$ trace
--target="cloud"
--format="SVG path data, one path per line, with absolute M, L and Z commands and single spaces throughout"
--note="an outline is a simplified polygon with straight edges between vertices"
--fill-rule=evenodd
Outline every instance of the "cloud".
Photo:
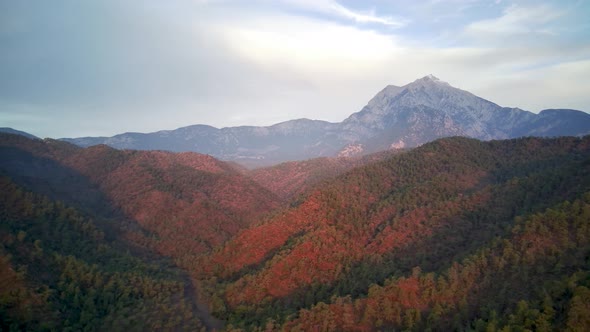
M 469 35 L 476 38 L 505 38 L 510 36 L 526 34 L 547 35 L 553 35 L 556 33 L 550 24 L 561 17 L 565 15 L 565 11 L 553 7 L 547 4 L 539 4 L 541 5 L 529 6 L 511 5 L 504 9 L 502 16 L 496 18 L 477 21 L 470 24 L 465 28 L 465 32 Z
M 373 30 L 363 29 L 334 22 L 298 16 L 276 14 L 271 17 L 229 17 L 211 24 L 207 30 L 217 36 L 229 51 L 245 61 L 275 74 L 274 81 L 262 82 L 257 86 L 266 94 L 260 98 L 270 103 L 264 102 L 264 107 L 258 107 L 260 114 L 271 114 L 282 109 L 285 115 L 281 120 L 304 117 L 333 121 L 339 121 L 364 106 L 368 99 L 391 80 L 392 74 L 387 68 L 387 64 L 398 55 L 401 49 L 396 43 L 396 38 Z
M 495 73 L 484 85 L 480 83 L 480 87 L 472 91 L 492 100 L 501 100 L 504 106 L 520 107 L 535 112 L 551 108 L 570 108 L 590 112 L 590 96 L 587 92 L 587 88 L 590 84 L 590 60 L 580 60 L 578 61 L 564 62 L 527 71 Z
M 294 118 L 307 117 L 337 121 L 360 108 L 376 86 L 356 87 L 366 72 L 372 72 L 394 48 L 392 39 L 376 32 L 329 21 L 274 13 L 270 16 L 212 2 L 205 4 L 163 4 L 153 1 L 139 8 L 112 0 L 106 0 L 100 3 L 62 2 L 60 6 L 40 5 L 32 12 L 30 7 L 25 5 L 10 8 L 4 15 L 19 23 L 6 28 L 0 23 L 5 48 L 0 60 L 0 122 L 44 136 L 61 137 L 65 136 L 110 135 L 126 131 L 150 131 L 203 123 L 219 126 L 252 124 L 267 125 Z M 25 112 L 38 121 L 13 114 Z
M 358 23 L 376 23 L 398 28 L 407 25 L 408 20 L 401 19 L 388 16 L 380 16 L 375 13 L 375 10 L 371 10 L 367 12 L 362 12 L 354 11 L 344 6 L 333 0 L 280 0 L 283 2 L 290 5 L 306 10 L 319 13 L 336 16 L 342 18 L 352 20 Z
M 336 70 L 342 70 L 343 64 L 353 61 L 371 61 L 390 56 L 396 49 L 394 37 L 370 30 L 363 30 L 353 27 L 314 19 L 285 15 L 277 15 L 263 20 L 253 19 L 244 19 L 240 21 L 222 22 L 216 25 L 218 33 L 223 36 L 229 48 L 233 48 L 237 53 L 248 58 L 268 64 L 268 61 L 294 64 L 309 67 L 322 67 L 326 70 L 337 66 Z
M 535 111 L 544 105 L 569 107 L 589 110 L 590 98 L 583 88 L 588 86 L 590 47 L 587 37 L 564 39 L 556 25 L 585 33 L 584 16 L 571 23 L 572 9 L 552 12 L 549 4 L 525 7 L 500 4 L 490 14 L 485 6 L 471 1 L 461 16 L 469 16 L 469 20 L 448 19 L 433 24 L 439 8 L 452 12 L 457 8 L 439 1 L 429 12 L 411 6 L 414 2 L 379 2 L 379 12 L 366 12 L 328 0 L 255 0 L 248 2 L 233 0 L 180 0 L 172 2 L 145 0 L 140 7 L 134 2 L 111 0 L 96 2 L 56 0 L 50 3 L 0 2 L 0 107 L 0 123 L 43 136 L 111 135 L 127 131 L 147 132 L 201 123 L 217 126 L 265 125 L 300 117 L 338 121 L 361 109 L 372 96 L 388 84 L 403 85 L 431 73 L 457 87 L 471 91 L 502 105 L 516 106 Z M 454 43 L 432 43 L 443 27 L 460 42 Z M 401 13 L 409 20 L 391 19 L 381 13 Z M 559 35 L 543 34 L 548 29 Z

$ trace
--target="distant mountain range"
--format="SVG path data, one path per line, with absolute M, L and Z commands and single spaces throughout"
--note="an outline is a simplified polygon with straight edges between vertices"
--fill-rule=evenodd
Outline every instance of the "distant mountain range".
M 111 137 L 96 137 L 64 138 L 63 140 L 84 147 L 103 144 L 119 149 L 183 151 L 192 151 L 211 155 L 219 159 L 235 161 L 248 166 L 263 166 L 291 160 L 299 160 L 327 156 L 348 156 L 371 153 L 382 150 L 415 147 L 438 138 L 452 136 L 465 136 L 485 140 L 515 138 L 525 136 L 578 136 L 590 133 L 590 115 L 580 111 L 563 109 L 542 111 L 536 114 L 516 108 L 503 107 L 465 91 L 454 87 L 432 75 L 428 75 L 402 87 L 389 85 L 373 97 L 363 109 L 339 123 L 305 119 L 292 120 L 266 127 L 244 126 L 218 129 L 207 125 L 196 125 L 150 133 L 125 133 Z

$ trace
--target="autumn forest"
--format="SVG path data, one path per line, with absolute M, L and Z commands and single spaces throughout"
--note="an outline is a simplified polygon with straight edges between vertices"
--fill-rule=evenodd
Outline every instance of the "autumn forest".
M 62 141 L 33 139 L 0 133 L 0 331 L 432 331 L 589 331 L 590 325 L 590 137 L 527 138 L 487 141 L 458 137 L 443 138 L 412 149 L 381 152 L 360 157 L 322 158 L 291 162 L 252 170 L 202 154 L 155 151 L 117 150 L 104 145 L 82 148 Z

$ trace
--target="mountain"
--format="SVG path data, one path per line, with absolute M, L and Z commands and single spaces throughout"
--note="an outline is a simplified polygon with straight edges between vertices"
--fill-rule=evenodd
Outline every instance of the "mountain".
M 563 136 L 567 133 L 588 133 L 588 127 L 587 123 L 588 119 L 588 114 L 583 112 L 567 109 L 548 109 L 540 112 L 533 120 L 528 123 L 524 123 L 514 132 L 514 136 L 547 136 L 552 137 Z
M 126 224 L 126 234 L 138 244 L 149 247 L 160 254 L 174 257 L 179 264 L 194 264 L 194 257 L 219 245 L 245 227 L 284 204 L 281 199 L 240 172 L 234 166 L 205 155 L 193 153 L 175 153 L 160 151 L 120 151 L 104 145 L 82 148 L 65 142 L 53 140 L 31 140 L 20 136 L 0 134 L 0 174 L 8 174 L 13 182 L 27 189 L 66 203 L 83 211 L 111 218 L 115 218 Z
M 388 158 L 400 151 L 383 151 L 359 157 L 342 157 L 330 158 L 324 157 L 300 161 L 285 162 L 277 165 L 253 169 L 244 173 L 254 181 L 283 199 L 288 200 L 297 199 L 298 196 L 302 196 L 310 190 L 351 169 Z
M 352 331 L 406 330 L 410 331 L 589 330 L 590 273 L 590 136 L 482 141 L 463 137 L 447 137 L 410 149 L 380 152 L 361 157 L 322 158 L 248 170 L 203 154 L 184 152 L 118 150 L 104 145 L 83 148 L 56 139 L 34 140 L 18 135 L 0 134 L 0 330 L 65 330 Z
M 516 108 L 505 108 L 463 90 L 455 88 L 433 76 L 429 75 L 401 87 L 389 85 L 371 99 L 363 109 L 339 123 L 302 119 L 289 121 L 266 127 L 243 126 L 218 129 L 210 126 L 198 125 L 151 133 L 126 133 L 110 137 L 67 138 L 63 140 L 85 147 L 100 144 L 104 144 L 120 149 L 183 151 L 193 151 L 210 155 L 223 160 L 235 161 L 250 167 L 271 165 L 286 161 L 301 160 L 318 157 L 349 156 L 360 155 L 388 149 L 397 149 L 415 147 L 438 138 L 452 136 L 463 136 L 486 140 L 533 136 L 549 137 L 558 136 L 580 136 L 590 133 L 590 115 L 581 111 L 569 110 L 545 110 L 536 114 Z
M 220 328 L 223 324 L 210 315 L 196 292 L 194 277 L 200 269 L 198 258 L 220 245 L 246 227 L 285 204 L 281 199 L 252 180 L 233 165 L 193 152 L 177 153 L 158 151 L 120 151 L 104 145 L 81 148 L 69 143 L 50 139 L 40 140 L 12 134 L 0 134 L 0 238 L 3 244 L 0 251 L 0 330 L 95 330 L 109 327 L 115 330 L 193 330 Z M 17 294 L 11 287 L 19 287 Z M 165 310 L 175 310 L 173 315 Z
M 566 326 L 590 326 L 575 312 L 586 308 L 582 301 L 590 298 L 590 266 L 587 258 L 590 251 L 590 141 L 588 137 L 551 139 L 529 138 L 487 142 L 457 137 L 443 139 L 347 171 L 309 190 L 286 209 L 238 234 L 203 261 L 205 280 L 214 280 L 208 287 L 214 312 L 235 327 L 250 330 L 269 325 L 278 330 L 372 331 L 393 330 L 478 330 L 513 330 L 542 323 L 549 330 L 563 330 Z
M 124 233 L 113 234 L 113 226 L 118 220 L 101 219 L 43 195 L 30 191 L 3 175 L 0 178 L 0 275 L 0 331 L 31 331 L 162 330 L 195 331 L 209 327 L 199 318 L 204 317 L 199 310 L 189 286 L 187 273 L 173 266 L 164 258 L 126 244 L 121 238 Z
M 220 159 L 237 162 L 241 164 L 250 166 L 275 164 L 283 161 L 305 159 L 310 157 L 333 156 L 341 147 L 341 143 L 329 134 L 338 126 L 330 122 L 303 119 L 284 122 L 267 127 L 244 126 L 218 129 L 210 126 L 202 125 L 197 125 L 145 134 L 141 133 L 126 133 L 107 138 L 103 137 L 91 137 L 61 140 L 85 147 L 101 144 L 105 144 L 120 149 L 155 150 L 164 150 L 177 152 L 192 151 L 211 155 Z
M 16 130 L 12 128 L 6 127 L 0 127 L 0 133 L 4 133 L 11 134 L 19 135 L 32 139 L 39 139 L 39 138 L 33 135 L 22 131 Z
M 449 136 L 466 136 L 485 140 L 515 137 L 519 127 L 533 120 L 537 116 L 532 113 L 516 109 L 503 108 L 491 102 L 459 89 L 455 88 L 431 75 L 429 75 L 403 87 L 387 87 L 378 94 L 359 112 L 352 115 L 342 123 L 345 129 L 357 134 L 357 140 L 366 146 L 367 150 L 372 151 L 390 148 L 411 147 L 418 146 L 434 139 Z M 586 133 L 574 132 L 570 135 L 577 135 Z M 590 129 L 590 121 L 587 130 Z

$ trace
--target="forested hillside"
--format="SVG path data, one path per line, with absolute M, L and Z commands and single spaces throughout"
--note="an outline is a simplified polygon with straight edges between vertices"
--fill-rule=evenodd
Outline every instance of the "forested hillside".
M 136 222 L 142 229 L 132 225 L 127 228 L 125 236 L 134 243 L 156 249 L 159 253 L 176 258 L 177 263 L 190 264 L 194 257 L 220 244 L 258 218 L 281 205 L 281 201 L 276 196 L 236 170 L 233 166 L 217 160 L 209 156 L 192 153 L 174 153 L 158 151 L 121 151 L 105 146 L 99 146 L 83 149 L 67 143 L 51 140 L 39 141 L 13 135 L 4 135 L 0 141 L 0 151 L 5 157 L 0 162 L 0 166 L 13 176 L 16 181 L 32 189 L 73 204 L 83 209 Z
M 63 142 L 0 134 L 0 235 L 2 239 L 0 267 L 0 312 L 3 330 L 194 330 L 205 329 L 289 331 L 470 330 L 478 331 L 513 330 L 587 330 L 590 295 L 590 137 L 532 138 L 485 142 L 460 137 L 445 138 L 408 151 L 378 154 L 360 159 L 322 159 L 289 163 L 248 172 L 201 154 L 121 150 L 100 146 L 83 149 Z
M 140 331 L 151 330 L 173 330 L 197 331 L 204 327 L 199 319 L 193 298 L 186 286 L 186 272 L 172 268 L 169 262 L 151 255 L 130 253 L 128 248 L 109 240 L 99 225 L 108 221 L 95 220 L 68 206 L 22 189 L 3 175 L 0 179 L 0 313 L 0 331 L 37 331 L 42 330 L 65 331 L 124 330 Z
M 564 207 L 577 200 L 576 206 L 585 206 L 585 194 L 590 191 L 590 139 L 565 138 L 553 139 L 530 138 L 486 143 L 466 138 L 450 138 L 435 142 L 391 158 L 352 170 L 319 187 L 272 218 L 240 233 L 209 258 L 211 299 L 217 314 L 235 326 L 249 328 L 268 324 L 292 328 L 331 330 L 398 328 L 468 329 L 475 320 L 494 310 L 498 316 L 498 324 L 507 322 L 504 318 L 516 313 L 518 301 L 541 301 L 545 282 L 572 277 L 577 270 L 585 271 L 588 245 L 586 236 L 577 231 L 588 219 Z M 564 211 L 566 227 L 568 241 L 561 239 L 553 245 L 554 257 L 548 264 L 543 249 L 532 249 L 525 254 L 535 256 L 530 263 L 516 262 L 513 268 L 493 277 L 492 286 L 476 278 L 471 281 L 481 294 L 455 287 L 467 287 L 466 282 L 448 281 L 449 275 L 463 273 L 464 263 L 486 254 L 485 260 L 502 260 L 503 250 L 509 244 L 534 248 L 536 243 L 545 239 L 533 232 L 517 236 L 528 220 L 542 219 L 548 208 Z M 439 301 L 421 295 L 420 284 L 414 283 L 427 275 L 446 295 Z M 554 279 L 539 274 L 537 283 L 524 282 L 538 270 L 549 271 Z M 549 319 L 550 326 L 563 327 L 564 314 Z M 440 306 L 441 319 L 435 323 L 427 318 Z M 523 280 L 521 292 L 503 288 L 518 284 L 512 279 Z M 397 312 L 400 319 L 382 317 L 384 310 Z M 345 312 L 329 311 L 340 306 L 347 310 L 345 322 L 338 321 Z M 377 294 L 388 299 L 386 303 L 368 301 Z M 500 273 L 490 265 L 490 271 L 478 269 L 479 273 Z M 336 320 L 332 325 L 323 325 L 330 317 Z M 433 297 L 434 288 L 423 291 Z M 462 316 L 456 316 L 462 307 Z
M 131 255 L 137 266 L 124 262 L 118 266 L 118 271 L 128 274 L 115 276 L 124 287 L 133 287 L 127 279 L 134 278 L 150 283 L 151 272 L 138 269 L 143 264 L 169 274 L 164 281 L 176 284 L 172 292 L 161 290 L 157 279 L 145 288 L 163 296 L 152 299 L 154 308 L 141 312 L 141 293 L 120 306 L 140 306 L 139 313 L 153 317 L 149 319 L 127 313 L 123 317 L 133 317 L 128 324 L 115 317 L 116 329 L 121 330 L 122 326 L 133 327 L 136 321 L 143 320 L 146 325 L 135 325 L 139 331 L 159 328 L 153 321 L 161 321 L 163 331 L 172 327 L 192 330 L 200 326 L 199 317 L 205 316 L 208 327 L 220 327 L 220 323 L 207 315 L 207 308 L 197 299 L 194 276 L 201 268 L 196 258 L 205 254 L 260 217 L 284 204 L 276 196 L 237 171 L 235 167 L 207 156 L 191 153 L 120 151 L 104 146 L 82 149 L 67 143 L 51 140 L 31 140 L 17 135 L 0 135 L 0 175 L 5 177 L 4 193 L 12 198 L 2 206 L 2 213 L 14 213 L 14 218 L 2 218 L 3 225 L 17 236 L 21 230 L 28 233 L 27 224 L 17 225 L 20 220 L 36 224 L 37 236 L 26 236 L 33 241 L 48 242 L 46 235 L 55 233 L 84 242 L 95 240 L 86 233 L 77 236 L 61 233 L 62 226 L 55 222 L 59 212 L 31 219 L 19 206 L 24 205 L 45 212 L 44 202 L 80 214 L 73 220 L 84 219 L 85 228 L 98 228 L 107 243 L 99 242 L 92 248 L 76 251 L 75 260 L 68 256 L 78 246 L 60 247 L 69 243 L 60 237 L 50 238 L 54 246 L 46 255 L 54 260 L 54 252 L 65 257 L 67 265 L 80 264 L 88 267 L 83 274 L 109 272 L 110 266 L 103 271 L 89 263 L 97 260 L 111 264 L 109 257 L 95 257 L 99 248 L 112 242 L 121 255 Z M 62 260 L 35 267 L 40 272 L 48 268 L 51 280 L 35 280 L 15 274 L 14 278 L 22 281 L 23 289 L 43 287 L 55 288 L 62 273 L 53 265 L 62 264 Z M 73 330 L 108 328 L 102 313 L 92 322 L 56 318 L 51 320 L 50 328 L 60 330 L 71 325 Z M 76 303 L 55 304 L 67 313 L 72 312 L 80 315 L 79 302 L 87 300 L 95 305 L 102 300 L 89 298 L 87 293 L 78 292 Z M 7 240 L 3 254 L 7 257 L 28 252 L 18 242 Z M 29 317 L 17 310 L 17 317 L 10 320 L 35 330 L 41 327 L 46 318 L 35 318 L 38 324 L 28 327 Z M 16 271 L 30 261 L 32 256 L 24 256 L 17 261 L 4 259 L 6 271 Z M 75 279 L 68 279 L 61 285 L 89 292 L 91 284 L 78 285 Z M 10 294 L 11 273 L 7 272 L 8 282 L 4 284 Z M 27 195 L 40 195 L 33 203 L 27 201 Z M 123 287 L 113 290 L 114 297 L 121 296 Z M 12 309 L 13 300 L 7 300 L 6 307 Z M 180 316 L 170 315 L 170 310 L 177 310 Z M 9 247 L 9 243 L 18 243 L 18 247 Z M 14 196 L 11 192 L 28 193 Z M 174 305 L 167 296 L 180 304 Z M 189 304 L 193 307 L 179 311 Z M 111 307 L 111 302 L 101 308 Z
M 246 172 L 245 174 L 263 187 L 268 189 L 279 197 L 284 200 L 297 200 L 299 196 L 304 195 L 317 186 L 353 168 L 362 166 L 373 162 L 380 161 L 400 152 L 400 150 L 395 150 L 391 151 L 385 151 L 360 157 L 317 158 L 308 160 L 287 162 L 268 167 L 255 169 Z

